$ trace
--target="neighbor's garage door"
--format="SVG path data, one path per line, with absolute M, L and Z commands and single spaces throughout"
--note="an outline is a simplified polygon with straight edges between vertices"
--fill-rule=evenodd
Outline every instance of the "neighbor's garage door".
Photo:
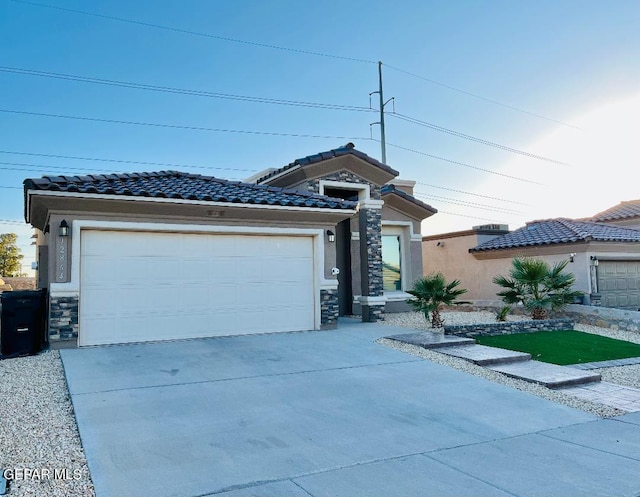
M 609 307 L 634 310 L 640 309 L 640 261 L 600 261 L 598 267 L 598 289 L 602 296 L 602 306 Z
M 312 237 L 163 233 L 83 230 L 81 235 L 80 316 L 79 345 L 90 345 L 286 331 L 314 329 L 313 250 Z

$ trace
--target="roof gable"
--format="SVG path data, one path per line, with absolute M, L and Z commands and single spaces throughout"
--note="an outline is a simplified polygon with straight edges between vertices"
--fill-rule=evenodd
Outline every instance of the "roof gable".
M 25 197 L 28 191 L 44 191 L 80 193 L 90 197 L 94 195 L 119 195 L 125 197 L 148 197 L 245 204 L 271 205 L 337 209 L 353 209 L 357 203 L 310 193 L 269 186 L 249 184 L 236 181 L 230 181 L 212 177 L 175 171 L 152 172 L 77 176 L 45 176 L 41 178 L 29 179 L 24 180 Z
M 296 170 L 337 158 L 347 156 L 353 156 L 365 162 L 369 165 L 374 167 L 389 176 L 393 177 L 397 176 L 399 172 L 360 151 L 356 149 L 354 143 L 348 143 L 345 146 L 297 159 L 284 167 L 272 170 L 257 179 L 255 184 L 264 184 L 269 183 L 277 178 L 280 178 Z
M 420 220 L 427 218 L 438 212 L 435 208 L 417 199 L 411 195 L 391 184 L 386 184 L 381 189 L 381 195 L 385 202 L 387 204 L 405 213 L 410 216 Z M 391 200 L 395 198 L 399 201 Z
M 526 226 L 507 234 L 494 238 L 471 249 L 470 252 L 476 252 L 557 244 L 595 241 L 618 242 L 640 242 L 640 230 L 587 221 L 581 221 L 563 218 L 529 222 Z

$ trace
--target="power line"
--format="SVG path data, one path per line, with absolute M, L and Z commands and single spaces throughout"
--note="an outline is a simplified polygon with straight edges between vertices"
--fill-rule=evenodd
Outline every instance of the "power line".
M 235 171 L 248 172 L 256 172 L 258 169 L 226 168 L 222 167 L 204 166 L 184 164 L 153 162 L 118 159 L 113 159 L 62 155 L 38 153 L 23 152 L 0 150 L 0 153 L 5 154 L 22 155 L 65 159 L 91 161 L 118 163 L 124 163 L 140 165 L 147 165 L 167 167 L 178 167 L 202 169 Z
M 18 189 L 22 190 L 22 187 L 12 186 L 4 186 L 0 185 L 0 188 L 7 189 Z
M 480 95 L 472 92 L 454 87 L 445 83 L 440 82 L 387 64 L 384 64 L 384 66 L 396 71 L 425 81 L 471 97 L 515 111 L 552 122 L 581 131 L 584 131 L 584 129 L 574 125 L 552 118 L 511 105 L 492 99 Z
M 14 220 L 10 220 L 0 219 L 0 224 L 6 224 L 23 225 L 28 226 L 27 223 Z
M 461 162 L 438 156 L 414 149 L 402 146 L 387 142 L 387 145 L 396 148 L 438 160 L 468 168 L 507 178 L 541 186 L 547 186 L 541 183 L 531 180 L 502 173 L 482 168 Z M 369 140 L 378 141 L 374 139 Z
M 414 195 L 419 198 L 428 199 L 434 199 L 449 203 L 466 207 L 472 207 L 476 209 L 480 209 L 510 215 L 519 215 L 523 213 L 519 211 L 514 211 L 506 209 L 494 208 L 486 205 L 452 199 L 446 197 L 442 197 L 418 193 Z
M 342 140 L 369 140 L 371 138 L 305 134 L 255 131 L 249 130 L 238 130 L 219 128 L 212 128 L 197 126 L 191 126 L 131 121 L 96 118 L 83 116 L 78 116 L 20 111 L 9 109 L 0 109 L 0 112 L 14 114 L 75 120 L 96 122 L 142 126 L 166 128 L 228 133 L 270 136 L 277 136 L 301 138 L 331 139 Z M 19 0 L 9 0 L 13 2 Z
M 456 189 L 449 188 L 435 185 L 416 181 L 416 184 L 429 187 L 455 192 L 487 199 L 494 200 L 502 202 L 516 204 L 526 206 L 531 206 L 531 204 L 510 200 L 469 192 Z
M 530 158 L 565 166 L 573 167 L 573 165 L 568 163 L 543 156 L 541 156 L 493 142 L 469 135 L 447 128 L 443 127 L 405 115 L 398 113 L 390 113 L 389 115 L 398 119 L 444 133 L 495 148 Z
M 22 0 L 10 0 L 11 2 L 41 7 L 104 19 L 169 31 L 223 41 L 252 46 L 308 55 L 371 64 L 375 63 L 374 61 L 363 59 L 318 52 L 251 41 L 227 37 L 152 23 L 91 12 L 39 3 Z
M 43 77 L 80 82 L 135 89 L 184 95 L 243 101 L 254 103 L 259 103 L 333 110 L 360 112 L 374 112 L 374 110 L 368 107 L 326 103 L 280 99 L 252 96 L 231 94 L 162 86 L 82 76 L 4 66 L 0 66 L 0 71 L 14 74 Z
M 446 211 L 438 210 L 438 213 L 457 216 L 462 217 L 481 220 L 496 224 L 501 224 L 501 222 L 499 221 L 494 220 L 482 217 L 467 215 L 456 213 Z

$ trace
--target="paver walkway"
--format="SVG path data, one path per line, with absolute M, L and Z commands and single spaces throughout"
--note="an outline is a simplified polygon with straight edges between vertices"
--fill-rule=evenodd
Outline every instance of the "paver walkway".
M 422 347 L 426 349 L 436 349 L 440 353 L 460 358 L 514 378 L 542 385 L 552 389 L 561 389 L 562 392 L 585 400 L 602 404 L 629 412 L 640 412 L 640 390 L 607 382 L 601 382 L 601 376 L 588 370 L 604 367 L 613 367 L 640 363 L 640 358 L 625 359 L 568 366 L 560 366 L 532 360 L 529 354 L 475 344 L 472 339 L 425 331 L 400 335 L 393 335 L 385 338 Z M 466 341 L 458 342 L 455 338 Z

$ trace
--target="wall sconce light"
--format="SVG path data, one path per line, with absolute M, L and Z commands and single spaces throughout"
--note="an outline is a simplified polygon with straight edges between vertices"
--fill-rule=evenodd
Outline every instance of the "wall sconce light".
M 569 260 L 569 262 L 573 263 L 574 262 L 574 258 L 576 255 L 576 253 L 570 253 Z
M 59 226 L 59 228 L 58 233 L 60 237 L 68 237 L 69 235 L 69 226 L 66 220 L 62 220 Z
M 440 241 L 436 243 L 436 246 L 439 247 L 443 247 L 445 246 L 445 242 L 444 241 Z
M 332 231 L 331 230 L 327 230 L 326 235 L 327 233 L 328 240 L 330 243 L 334 243 L 335 241 L 335 233 Z

